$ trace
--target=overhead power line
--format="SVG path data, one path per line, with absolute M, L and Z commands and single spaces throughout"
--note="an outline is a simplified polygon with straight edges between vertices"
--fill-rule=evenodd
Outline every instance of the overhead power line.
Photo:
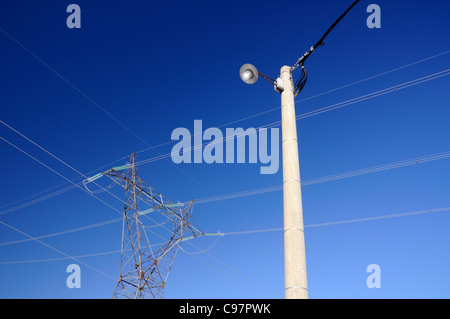
M 294 103 L 300 103 L 312 99 L 344 89 L 382 76 L 395 72 L 420 63 L 425 62 L 430 60 L 444 55 L 450 53 L 450 49 L 446 51 L 442 52 L 416 61 L 375 75 L 344 85 L 314 95 L 309 97 L 298 100 Z M 256 117 L 281 109 L 279 106 L 274 108 L 270 109 L 254 114 L 217 126 L 219 128 L 223 127 Z M 175 143 L 177 141 L 169 141 L 164 143 L 163 143 L 135 152 L 136 154 L 140 153 L 145 152 L 152 149 Z M 195 136 L 198 134 L 204 134 L 202 132 L 191 135 Z
M 414 158 L 412 159 L 367 168 L 343 173 L 330 175 L 322 177 L 302 181 L 300 185 L 305 186 L 321 183 L 338 180 L 346 178 L 364 175 L 387 170 L 408 166 L 415 165 L 426 162 L 448 158 L 450 157 L 450 151 L 439 153 L 427 156 Z M 256 189 L 222 195 L 214 197 L 196 199 L 196 203 L 199 204 L 237 198 L 250 196 L 270 192 L 279 191 L 283 189 L 282 185 L 274 186 Z
M 16 201 L 7 204 L 0 207 L 0 209 L 22 202 L 28 199 L 30 199 L 39 195 L 47 193 L 49 191 L 53 190 L 71 183 L 84 177 L 82 176 L 70 180 L 72 181 L 71 182 L 67 182 L 67 181 L 58 185 L 54 186 L 35 194 L 28 196 Z M 126 159 L 129 156 L 126 156 L 119 159 L 109 163 L 99 168 L 89 172 L 84 175 L 90 175 L 98 171 L 107 167 L 112 167 L 115 163 Z M 55 196 L 59 194 L 59 191 L 55 191 L 54 193 L 50 194 L 48 194 L 50 197 Z M 73 183 L 71 186 L 67 187 L 67 190 L 69 190 L 77 187 Z M 82 186 L 82 181 L 81 181 L 75 184 Z
M 0 28 L 0 31 L 4 33 L 8 37 L 25 50 L 36 59 L 50 70 L 79 93 L 88 100 L 101 110 L 116 122 L 123 127 L 133 135 L 148 146 L 150 146 L 150 144 L 142 138 L 120 121 L 108 112 L 91 98 L 77 87 L 47 64 L 44 61 L 18 41 L 11 36 L 7 32 Z M 210 193 L 214 195 L 214 193 L 207 187 L 201 183 L 195 178 L 184 171 L 176 164 L 170 161 L 170 163 L 174 166 L 182 173 Z M 157 153 L 160 154 L 157 150 L 153 150 Z M 69 181 L 71 180 L 65 179 Z
M 418 215 L 428 214 L 441 212 L 450 211 L 450 207 L 443 207 L 445 208 L 432 209 L 410 212 L 395 214 L 386 215 L 352 219 L 334 221 L 321 223 L 305 225 L 305 228 L 312 228 L 329 226 L 345 224 L 362 222 L 380 220 L 396 218 L 409 216 Z M 231 235 L 236 235 L 249 234 L 269 232 L 280 231 L 284 228 L 272 228 L 270 229 L 264 229 L 243 231 L 227 232 L 223 233 L 224 236 Z
M 342 15 L 341 16 L 330 28 L 325 34 L 322 38 L 317 44 L 317 46 L 321 44 L 323 40 L 326 36 L 333 28 L 345 15 L 359 0 L 357 1 L 355 1 L 353 5 Z M 18 148 L 8 141 L 2 138 L 2 140 L 8 143 L 24 153 L 35 160 L 37 160 L 33 157 L 31 156 L 30 155 L 19 148 Z M 71 86 L 84 96 L 88 98 L 89 100 L 95 104 L 95 102 L 91 99 L 84 95 L 84 93 L 82 92 L 77 88 L 72 85 Z M 146 143 L 147 146 L 150 146 L 147 142 L 128 129 L 131 133 L 132 133 L 142 141 Z M 70 84 L 67 80 L 62 77 L 56 72 L 52 69 L 50 68 L 53 72 L 65 81 L 69 83 Z M 40 242 L 39 240 L 34 237 L 27 235 L 27 236 L 39 242 Z M 76 171 L 76 170 L 71 167 L 64 162 L 61 162 L 72 169 Z M 42 63 L 44 62 L 38 58 L 36 57 L 38 56 L 32 55 L 36 58 Z M 103 110 L 104 112 L 114 119 L 109 113 Z M 418 83 L 421 83 L 427 81 L 429 81 L 429 79 L 427 79 L 420 82 Z M 47 165 L 43 164 L 42 162 L 38 161 L 38 162 L 42 164 L 46 167 L 49 168 Z M 303 86 L 301 82 L 300 84 L 301 88 L 297 91 L 300 91 Z M 31 51 L 30 51 L 23 46 L 21 45 L 22 47 L 31 53 Z M 306 76 L 306 72 L 304 69 L 302 64 L 302 68 Z M 307 56 L 305 56 L 302 60 L 303 63 Z M 1 224 L 3 224 L 11 228 L 11 227 L 4 223 Z M 168 230 L 167 228 L 162 225 L 162 227 Z M 203 187 L 209 191 L 209 189 L 208 189 L 202 185 Z M 353 102 L 349 104 L 357 103 L 353 101 L 352 101 Z M 49 66 L 44 63 L 44 65 L 48 67 Z M 50 168 L 52 171 L 57 172 L 52 169 Z M 77 187 L 75 183 L 72 184 Z M 363 100 L 367 99 L 366 98 L 365 96 Z M 126 129 L 127 127 L 122 124 Z M 78 173 L 82 175 L 82 174 L 77 171 Z M 47 244 L 47 246 L 51 248 L 51 246 L 48 246 Z M 416 85 L 417 83 L 416 84 L 412 84 L 412 85 Z M 59 252 L 58 250 L 54 249 L 55 250 Z M 1 31 L 2 31 L 5 33 L 2 29 Z M 371 98 L 373 97 L 369 97 L 367 98 Z M 121 124 L 120 120 L 119 123 L 120 124 Z M 61 176 L 63 175 L 57 174 Z M 302 82 L 303 80 L 299 81 Z M 37 144 L 34 145 L 38 146 Z M 176 165 L 175 166 L 179 169 Z M 194 180 L 196 179 L 191 178 Z M 298 88 L 297 85 L 296 88 Z M 98 105 L 97 105 L 98 107 L 100 106 Z M 68 180 L 67 177 L 66 180 Z M 27 234 L 23 233 L 24 234 L 26 235 Z M 15 41 L 14 38 L 13 40 Z M 409 86 L 404 86 L 407 87 Z M 338 106 L 341 107 L 343 106 Z M 102 109 L 101 106 L 100 108 Z M 44 150 L 46 149 L 41 149 Z M 200 182 L 199 184 L 201 185 Z M 19 42 L 18 44 L 20 44 Z M 446 73 L 445 75 L 447 75 Z M 397 87 L 396 89 L 398 89 Z M 384 92 L 383 94 L 385 94 Z M 380 95 L 382 95 L 381 93 Z M 378 94 L 377 96 L 379 96 Z M 51 154 L 50 152 L 49 154 Z M 186 173 L 185 175 L 187 175 Z M 13 227 L 12 229 L 14 229 Z M 315 50 L 315 47 L 314 48 Z
M 305 228 L 314 228 L 346 224 L 363 222 L 396 218 L 418 215 L 422 215 L 450 211 L 450 207 L 445 207 L 443 208 L 431 209 L 402 213 L 393 214 L 353 219 L 341 220 L 327 222 L 314 224 L 305 225 Z M 221 233 L 219 235 L 225 236 L 242 235 L 281 231 L 285 228 L 277 227 L 279 228 L 260 229 L 252 230 L 236 231 Z M 42 259 L 14 261 L 0 261 L 0 264 L 12 264 L 29 263 L 50 262 L 68 259 L 72 257 L 62 257 L 58 258 Z M 95 253 L 76 256 L 72 258 L 85 258 L 104 255 L 111 254 L 120 253 L 120 250 L 114 250 L 112 251 L 108 251 Z M 43 236 L 35 238 L 43 238 Z
M 302 186 L 304 186 L 331 181 L 351 177 L 363 175 L 406 166 L 414 165 L 431 161 L 443 159 L 450 157 L 450 151 L 443 152 L 419 157 L 401 161 L 371 167 L 342 173 L 325 176 L 308 180 L 302 181 Z M 254 195 L 270 192 L 278 191 L 282 189 L 282 185 L 275 185 L 268 187 L 255 189 L 234 193 L 218 195 L 217 196 L 200 198 L 196 199 L 196 204 L 200 204 L 205 203 Z M 0 215 L 7 214 L 34 204 L 61 194 L 77 187 L 81 187 L 82 182 L 46 195 L 41 197 L 14 207 L 1 211 L 0 210 Z
M 80 188 L 82 190 L 92 196 L 96 199 L 118 212 L 122 215 L 122 213 L 102 200 L 95 196 L 91 191 L 87 190 L 83 187 L 81 187 L 80 183 L 76 184 L 47 165 L 40 161 L 35 158 L 12 143 L 8 141 L 1 137 L 0 138 L 12 146 L 28 156 L 50 170 L 66 180 L 72 183 L 74 187 Z M 89 178 L 80 172 L 52 153 L 29 138 L 17 130 L 0 120 L 1 125 L 2 124 L 34 145 L 57 160 L 86 179 Z M 107 189 L 102 189 L 106 192 L 123 203 L 124 205 L 128 205 L 123 199 L 118 197 Z M 94 180 L 94 184 L 100 187 Z M 144 215 L 145 218 L 149 218 L 148 216 Z
M 298 120 L 317 115 L 367 100 L 407 88 L 445 76 L 450 75 L 450 69 L 446 69 L 446 70 L 434 73 L 424 77 L 419 78 L 396 85 L 390 87 L 385 89 L 370 93 L 338 103 L 325 107 L 301 114 L 296 116 L 296 120 Z M 185 152 L 193 151 L 202 148 L 206 145 L 212 145 L 226 141 L 241 136 L 245 136 L 246 132 L 245 131 L 234 135 L 216 139 L 212 141 L 206 142 L 200 145 L 196 145 L 182 150 Z M 170 157 L 175 153 L 170 152 L 158 156 L 139 161 L 138 164 L 142 165 Z M 257 127 L 259 128 L 272 128 L 281 125 L 281 121 L 277 121 Z
M 27 52 L 38 61 L 58 77 L 80 94 L 104 113 L 114 121 L 125 129 L 129 132 L 134 136 L 145 144 L 149 146 L 149 144 L 132 130 L 97 103 L 90 97 L 80 89 L 54 69 L 45 62 L 39 57 L 17 40 L 8 33 L 1 28 L 0 29 L 1 32 Z
M 67 234 L 81 231 L 95 228 L 103 226 L 112 224 L 118 222 L 123 221 L 123 218 L 118 218 L 114 219 L 104 221 L 93 224 L 92 224 L 67 230 L 40 236 L 34 236 L 35 239 L 41 239 L 59 236 Z M 34 240 L 30 238 L 25 238 L 27 239 L 24 239 L 0 243 L 0 246 L 4 246 L 13 244 L 17 244 L 32 241 L 30 240 Z
M 29 260 L 7 261 L 0 261 L 0 265 L 17 264 L 39 263 L 47 262 L 51 262 L 65 260 L 75 258 L 77 259 L 91 257 L 108 255 L 109 254 L 114 254 L 119 253 L 122 251 L 120 250 L 111 250 L 113 251 L 108 251 L 96 253 L 81 255 L 69 257 L 60 257 L 56 258 L 38 259 Z
M 111 279 L 116 280 L 115 278 L 107 274 L 102 271 L 95 268 L 64 252 L 44 242 L 43 242 L 36 238 L 12 226 L 2 221 L 0 221 L 0 225 L 1 224 L 25 236 L 61 254 L 97 272 Z
M 427 57 L 405 65 L 362 79 L 336 88 L 328 90 L 306 98 L 296 101 L 296 103 L 302 102 L 308 100 L 324 95 L 349 87 L 361 83 L 389 74 L 396 71 L 401 70 L 406 68 L 444 55 L 450 53 L 450 49 L 443 52 Z M 244 117 L 218 126 L 219 128 L 252 118 L 278 110 L 281 107 L 277 107 L 265 111 Z M 60 187 L 69 183 L 66 182 L 59 185 L 55 186 L 33 195 L 25 197 L 20 200 L 1 206 L 0 209 L 13 205 Z M 85 174 L 85 175 L 89 175 L 99 171 L 107 167 L 110 167 L 114 164 L 127 158 L 128 158 L 128 155 L 123 157 Z M 170 141 L 163 143 L 135 152 L 136 154 L 145 152 L 156 148 L 175 143 L 177 141 Z M 56 192 L 49 195 L 49 198 L 62 193 Z M 27 202 L 23 207 L 30 205 L 35 202 Z M 76 188 L 73 184 L 68 190 Z M 37 200 L 40 201 L 47 198 L 42 197 Z M 195 136 L 198 134 L 203 134 L 203 132 L 192 135 Z M 73 182 L 81 177 L 73 179 Z M 12 211 L 16 209 L 13 207 Z M 79 185 L 81 185 L 80 181 Z
M 51 67 L 46 63 L 39 57 L 9 34 L 7 32 L 0 28 L 0 31 L 22 48 L 26 51 L 38 61 L 70 86 L 99 109 L 102 111 L 117 123 L 124 128 L 134 136 L 142 142 L 148 146 L 151 146 L 147 141 L 138 135 L 132 130 L 106 110 L 80 89 L 67 79 Z M 193 181 L 214 196 L 214 193 L 207 187 L 185 171 L 177 165 L 171 161 L 169 161 L 176 169 Z M 162 154 L 154 148 L 154 152 L 160 155 Z
M 26 152 L 17 146 L 2 137 L 0 137 L 3 141 L 20 151 L 32 159 L 45 167 L 74 185 L 76 184 L 64 176 L 47 165 Z M 75 260 L 75 258 L 63 252 L 62 252 L 32 236 L 22 233 L 31 239 L 60 253 Z M 122 215 L 122 213 L 97 197 L 90 192 L 78 185 L 76 186 L 81 189 L 98 200 Z M 166 227 L 165 227 L 163 223 L 159 223 L 147 215 L 142 216 L 152 221 L 157 225 L 166 230 L 172 233 L 172 231 Z M 248 278 L 244 275 L 232 267 L 219 260 L 208 253 L 205 253 L 212 258 L 213 258 L 242 276 Z M 14 130 L 19 134 L 40 148 L 44 150 L 51 155 L 60 161 L 64 162 L 58 158 L 54 155 L 26 137 L 18 131 Z M 166 239 L 157 233 L 152 230 L 151 227 L 145 227 L 149 232 L 166 241 Z M 101 273 L 102 272 L 82 262 L 80 263 Z M 188 244 L 200 250 L 197 246 L 188 241 L 187 244 Z M 14 229 L 13 227 L 7 224 L 0 221 L 4 225 L 12 229 Z M 199 256 L 192 255 L 194 258 L 199 259 Z M 15 230 L 21 233 L 21 231 L 16 229 Z M 116 280 L 108 275 L 103 273 L 113 279 Z M 66 164 L 65 165 L 70 167 L 70 165 Z M 119 198 L 113 194 L 114 197 Z M 121 201 L 125 203 L 122 199 Z M 205 263 L 209 265 L 208 263 L 204 262 Z M 106 190 L 108 193 L 110 192 Z
M 121 212 L 112 206 L 102 200 L 86 190 L 81 186 L 76 184 L 66 177 L 50 167 L 41 161 L 31 155 L 12 143 L 0 136 L 0 140 L 1 139 L 8 144 L 21 152 L 40 164 L 45 167 L 72 184 L 96 199 L 109 207 L 119 213 L 122 214 Z
M 380 165 L 358 170 L 351 171 L 339 174 L 334 174 L 317 178 L 302 181 L 300 185 L 306 186 L 343 179 L 358 176 L 364 175 L 397 168 L 415 165 L 427 162 L 448 158 L 450 157 L 450 151 L 423 156 L 401 161 Z M 254 189 L 233 193 L 226 194 L 210 197 L 199 198 L 195 200 L 196 204 L 202 204 L 244 197 L 252 196 L 260 194 L 278 191 L 282 190 L 282 184 L 269 187 Z M 117 222 L 122 221 L 122 217 L 85 226 L 36 237 L 39 239 L 63 235 L 69 233 L 90 229 L 107 225 Z M 0 243 L 0 246 L 22 243 L 25 242 L 30 241 L 30 239 L 24 239 L 20 240 L 12 241 Z M 0 214 L 1 215 L 10 211 L 2 211 Z
M 26 202 L 21 204 L 2 211 L 1 210 L 0 215 L 8 214 L 9 213 L 29 206 L 45 200 L 49 199 L 53 197 L 64 193 L 70 190 L 81 187 L 83 183 L 79 182 L 81 183 L 74 184 L 57 191 L 51 193 L 33 200 Z

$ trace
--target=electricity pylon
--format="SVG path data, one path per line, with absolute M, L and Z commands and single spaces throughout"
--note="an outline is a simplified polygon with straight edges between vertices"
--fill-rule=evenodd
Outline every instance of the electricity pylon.
M 120 276 L 112 298 L 126 298 L 130 299 L 151 298 L 163 298 L 166 281 L 179 247 L 187 232 L 190 238 L 204 235 L 190 220 L 193 207 L 193 201 L 186 203 L 173 203 L 152 188 L 146 183 L 140 179 L 134 154 L 132 154 L 129 163 L 125 166 L 111 169 L 101 174 L 110 178 L 125 189 L 125 203 L 124 208 L 121 253 Z M 149 238 L 152 234 L 164 239 L 164 243 L 157 244 L 158 249 L 153 249 Z M 152 229 L 162 227 L 172 232 L 167 240 Z

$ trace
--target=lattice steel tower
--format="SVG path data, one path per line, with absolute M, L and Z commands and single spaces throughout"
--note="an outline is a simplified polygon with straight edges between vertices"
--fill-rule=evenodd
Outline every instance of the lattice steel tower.
M 140 179 L 136 165 L 135 155 L 133 153 L 127 165 L 111 169 L 101 174 L 110 178 L 125 189 L 125 200 L 123 219 L 120 274 L 119 279 L 112 298 L 163 298 L 165 284 L 180 244 L 185 239 L 204 235 L 190 220 L 193 207 L 193 201 L 186 203 L 173 203 Z M 154 239 L 159 240 L 159 244 L 151 243 Z M 162 236 L 167 234 L 168 229 L 170 233 L 169 238 Z M 165 233 L 161 231 L 157 233 L 160 229 L 165 229 Z

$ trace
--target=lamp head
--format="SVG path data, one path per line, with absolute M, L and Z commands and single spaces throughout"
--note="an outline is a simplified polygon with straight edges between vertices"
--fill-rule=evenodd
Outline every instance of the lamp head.
M 244 82 L 248 84 L 252 84 L 256 82 L 258 79 L 258 71 L 255 66 L 254 66 L 251 64 L 244 64 L 240 69 L 239 73 L 242 80 Z

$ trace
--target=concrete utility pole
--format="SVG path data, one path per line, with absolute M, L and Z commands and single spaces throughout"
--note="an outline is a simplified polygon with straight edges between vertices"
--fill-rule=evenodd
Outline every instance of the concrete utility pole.
M 284 226 L 284 250 L 285 272 L 285 299 L 308 299 L 305 245 L 302 202 L 298 147 L 294 98 L 298 95 L 305 85 L 308 77 L 304 64 L 307 58 L 320 46 L 324 44 L 324 40 L 334 28 L 360 0 L 355 0 L 347 9 L 327 30 L 315 45 L 302 55 L 292 67 L 282 66 L 280 77 L 275 80 L 261 73 L 251 64 L 243 64 L 239 72 L 241 79 L 248 84 L 254 84 L 260 76 L 275 86 L 275 90 L 281 94 L 282 125 L 283 184 Z M 301 75 L 294 84 L 291 73 L 298 68 L 302 71 Z
M 248 84 L 254 84 L 260 76 L 274 84 L 275 90 L 281 94 L 282 126 L 283 194 L 284 218 L 284 245 L 285 277 L 285 299 L 308 299 L 305 247 L 302 202 L 297 134 L 294 95 L 295 88 L 292 78 L 293 67 L 285 66 L 282 67 L 280 77 L 276 80 L 270 78 L 261 73 L 251 64 L 244 64 L 240 70 L 241 79 Z
M 308 299 L 308 294 L 305 246 L 302 203 L 298 147 L 296 121 L 294 95 L 294 88 L 291 71 L 291 67 L 284 65 L 281 69 L 280 79 L 282 80 L 282 88 L 278 89 L 281 93 L 282 127 L 283 194 L 284 216 L 284 241 L 285 275 L 285 299 Z

